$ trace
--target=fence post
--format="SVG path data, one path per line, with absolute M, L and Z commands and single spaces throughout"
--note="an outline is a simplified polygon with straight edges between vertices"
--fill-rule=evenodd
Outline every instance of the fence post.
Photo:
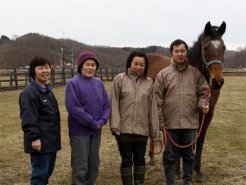
M 70 78 L 74 77 L 73 76 L 73 70 L 74 69 L 70 68 Z
M 30 75 L 30 68 L 28 68 L 28 77 L 29 83 L 30 83 L 32 79 Z
M 14 77 L 15 85 L 15 89 L 18 89 L 18 84 L 17 75 L 17 71 L 15 67 L 14 70 Z
M 50 69 L 52 70 L 51 83 L 52 86 L 54 86 L 55 82 L 55 72 L 54 68 Z
M 106 67 L 106 81 L 109 81 L 108 69 Z
M 111 76 L 112 82 L 115 75 L 113 74 L 115 74 L 115 70 L 113 69 L 111 69 Z
M 28 76 L 28 72 L 25 72 L 25 87 L 28 85 L 29 81 Z
M 10 81 L 9 85 L 12 89 L 13 84 L 13 80 L 14 80 L 13 76 L 13 72 L 10 72 Z
M 100 78 L 103 82 L 102 70 L 101 68 L 100 71 Z

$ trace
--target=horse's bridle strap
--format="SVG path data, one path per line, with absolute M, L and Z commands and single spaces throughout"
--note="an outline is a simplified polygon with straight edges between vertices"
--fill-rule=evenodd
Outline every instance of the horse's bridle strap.
M 223 63 L 221 61 L 217 60 L 213 60 L 206 63 L 207 68 L 208 67 L 212 64 L 219 64 L 223 66 Z

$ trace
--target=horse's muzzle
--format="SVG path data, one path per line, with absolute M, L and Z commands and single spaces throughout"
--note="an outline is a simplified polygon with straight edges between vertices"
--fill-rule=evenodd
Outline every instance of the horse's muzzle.
M 210 81 L 210 87 L 211 85 L 212 89 L 217 90 L 221 89 L 224 84 L 224 80 L 222 77 L 222 80 L 218 81 L 216 79 L 212 79 L 211 83 Z

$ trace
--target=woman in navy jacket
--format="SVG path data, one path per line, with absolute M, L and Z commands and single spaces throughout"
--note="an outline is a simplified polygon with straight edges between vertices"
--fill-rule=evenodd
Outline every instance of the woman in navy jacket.
M 56 157 L 56 152 L 61 149 L 60 122 L 60 115 L 56 98 L 52 92 L 50 86 L 46 84 L 46 83 L 51 75 L 51 68 L 49 60 L 40 56 L 36 56 L 31 60 L 30 67 L 30 75 L 33 79 L 31 83 L 26 87 L 20 95 L 19 102 L 20 110 L 20 114 L 22 122 L 22 129 L 24 133 L 24 151 L 30 154 L 31 157 L 32 173 L 30 181 L 30 184 L 46 185 L 53 171 L 55 165 Z

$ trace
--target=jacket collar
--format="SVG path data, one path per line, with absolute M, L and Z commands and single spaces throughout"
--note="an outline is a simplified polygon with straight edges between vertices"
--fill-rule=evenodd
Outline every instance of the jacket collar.
M 52 87 L 51 86 L 46 84 L 46 88 L 41 87 L 35 80 L 30 81 L 43 93 L 51 91 Z
M 181 72 L 185 70 L 188 66 L 188 60 L 182 65 L 178 65 L 173 61 L 175 60 L 171 59 L 171 65 L 177 69 L 177 70 Z
M 128 70 L 128 76 L 131 78 L 135 78 L 133 79 L 137 80 L 141 78 L 145 78 L 144 77 L 143 73 L 142 75 L 138 75 L 134 74 L 130 68 Z

